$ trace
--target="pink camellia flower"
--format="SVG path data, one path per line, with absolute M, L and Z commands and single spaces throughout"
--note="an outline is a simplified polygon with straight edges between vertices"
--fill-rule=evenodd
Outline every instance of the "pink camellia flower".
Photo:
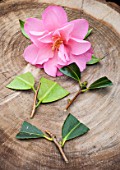
M 86 68 L 86 64 L 91 58 L 92 53 L 91 46 L 90 42 L 83 40 L 88 31 L 88 27 L 89 27 L 87 20 L 83 19 L 80 19 L 74 20 L 70 22 L 67 21 L 67 15 L 63 8 L 59 6 L 49 6 L 43 11 L 42 16 L 42 20 L 41 20 L 34 18 L 28 18 L 24 26 L 25 31 L 29 36 L 32 42 L 32 44 L 27 47 L 24 52 L 24 56 L 25 60 L 32 64 L 44 69 L 47 74 L 53 77 L 63 75 L 59 71 L 60 68 L 74 62 L 77 64 L 81 71 L 82 71 Z

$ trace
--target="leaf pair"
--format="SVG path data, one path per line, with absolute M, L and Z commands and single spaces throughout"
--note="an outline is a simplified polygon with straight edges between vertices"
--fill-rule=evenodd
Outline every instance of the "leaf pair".
M 62 147 L 63 147 L 66 141 L 73 139 L 79 136 L 81 136 L 88 132 L 89 130 L 89 128 L 85 125 L 82 123 L 76 118 L 71 114 L 69 114 L 66 119 L 63 125 L 62 130 L 62 141 L 60 142 L 61 146 Z M 53 141 L 52 139 L 47 136 L 47 135 L 37 128 L 29 123 L 25 121 L 24 122 L 22 125 L 22 127 L 20 131 L 16 136 L 17 139 L 28 139 L 41 138 L 45 138 L 51 141 Z
M 56 82 L 49 80 L 43 77 L 40 80 L 40 89 L 38 89 L 38 91 L 37 98 L 38 102 L 36 106 L 37 108 L 40 104 L 41 103 L 48 103 L 56 101 L 63 98 L 69 94 L 69 92 L 63 88 Z M 6 86 L 8 88 L 16 90 L 28 90 L 32 89 L 35 93 L 36 95 L 36 91 L 34 85 L 35 85 L 35 81 L 33 76 L 30 72 L 26 72 L 28 73 L 25 73 L 15 77 L 15 78 L 11 83 Z
M 16 138 L 21 140 L 30 139 L 44 138 L 50 141 L 54 142 L 54 143 L 57 147 L 62 156 L 66 163 L 68 163 L 68 160 L 62 148 L 64 145 L 66 141 L 70 140 L 83 135 L 87 133 L 89 130 L 89 128 L 85 125 L 82 123 L 76 118 L 71 114 L 69 114 L 64 122 L 62 129 L 62 140 L 58 142 L 58 141 L 57 137 L 50 132 L 49 131 L 45 131 L 45 133 L 44 133 L 39 129 L 36 127 L 25 121 L 23 123 L 20 131 L 16 136 Z
M 78 96 L 81 92 L 83 93 L 89 90 L 91 90 L 103 88 L 113 85 L 111 81 L 112 80 L 109 80 L 106 76 L 102 77 L 94 82 L 88 87 L 87 86 L 88 82 L 87 81 L 83 82 L 80 81 L 81 77 L 81 73 L 78 67 L 75 63 L 73 63 L 60 69 L 61 72 L 65 75 L 72 78 L 78 82 L 80 86 L 80 90 L 77 93 L 72 100 L 70 100 L 65 109 L 66 110 L 67 110 Z
M 61 72 L 65 75 L 72 78 L 77 81 L 79 82 L 81 77 L 81 73 L 79 67 L 74 63 L 71 64 L 60 69 Z M 102 77 L 91 84 L 87 89 L 91 90 L 100 88 L 104 88 L 108 86 L 111 86 L 112 84 L 111 80 L 110 80 L 105 76 L 103 77 Z M 81 84 L 85 84 L 83 83 L 85 82 L 81 83 Z

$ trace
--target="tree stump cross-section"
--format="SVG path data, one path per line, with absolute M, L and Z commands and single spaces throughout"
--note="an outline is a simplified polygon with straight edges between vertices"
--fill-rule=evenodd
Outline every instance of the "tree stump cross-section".
M 120 96 L 120 20 L 119 6 L 116 10 L 104 2 L 92 0 L 62 0 L 23 0 L 19 1 L 15 0 L 4 0 L 0 2 L 0 47 L 1 51 L 0 56 L 0 136 L 0 170 L 74 170 L 120 170 L 120 106 L 119 102 Z M 65 76 L 56 78 L 51 78 L 41 70 L 32 66 L 25 61 L 22 56 L 25 48 L 30 44 L 29 40 L 22 36 L 19 24 L 19 19 L 25 20 L 29 17 L 35 17 L 40 18 L 43 10 L 50 4 L 55 4 L 63 6 L 68 15 L 69 21 L 80 18 L 84 18 L 88 20 L 91 28 L 93 28 L 92 34 L 88 39 L 92 44 L 96 57 L 102 57 L 106 55 L 105 59 L 101 61 L 101 63 L 87 68 L 82 75 L 84 80 L 88 80 L 90 83 L 100 77 L 105 76 L 112 80 L 114 85 L 106 89 L 102 89 L 97 91 L 85 93 L 84 95 L 80 95 L 69 110 L 72 114 L 91 129 L 88 134 L 70 141 L 65 144 L 64 150 L 69 160 L 69 164 L 65 164 L 60 155 L 57 149 L 52 142 L 49 142 L 44 139 L 40 139 L 24 141 L 18 141 L 15 137 L 19 130 L 23 121 L 26 120 L 42 130 L 49 130 L 60 138 L 61 136 L 61 127 L 68 114 L 63 111 L 67 103 L 68 99 L 73 97 L 79 88 L 77 83 Z M 38 83 L 39 78 L 43 76 L 56 81 L 66 89 L 72 93 L 69 96 L 59 101 L 49 104 L 43 104 L 38 108 L 34 119 L 30 120 L 29 117 L 32 107 L 34 95 L 31 91 L 27 92 L 16 92 L 4 87 L 17 75 L 28 71 L 31 71 L 35 77 Z

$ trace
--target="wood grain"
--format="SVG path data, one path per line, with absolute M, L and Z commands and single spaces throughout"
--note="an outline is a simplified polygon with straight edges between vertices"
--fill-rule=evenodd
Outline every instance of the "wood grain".
M 0 47 L 1 51 L 0 56 L 0 136 L 0 170 L 74 170 L 120 170 L 120 106 L 119 102 L 120 96 L 120 35 L 120 22 L 119 13 L 105 4 L 100 2 L 91 0 L 78 1 L 44 0 L 35 1 L 29 0 L 23 0 L 19 1 L 15 0 L 4 0 L 0 2 Z M 89 38 L 93 46 L 96 57 L 101 57 L 108 54 L 100 64 L 89 67 L 83 72 L 83 79 L 89 81 L 89 83 L 104 75 L 109 77 L 114 83 L 113 87 L 108 88 L 105 90 L 98 90 L 93 93 L 91 92 L 79 96 L 69 111 L 71 113 L 84 123 L 91 129 L 87 135 L 76 139 L 66 143 L 64 150 L 69 161 L 69 164 L 65 164 L 54 144 L 42 139 L 37 140 L 21 141 L 15 139 L 16 134 L 19 130 L 23 121 L 26 120 L 42 130 L 49 130 L 54 134 L 61 138 L 61 127 L 68 113 L 63 111 L 69 98 L 73 98 L 79 88 L 76 82 L 64 76 L 50 79 L 55 80 L 66 89 L 72 93 L 69 96 L 57 102 L 42 105 L 38 108 L 34 119 L 29 119 L 32 107 L 34 95 L 31 91 L 27 92 L 16 92 L 6 88 L 5 87 L 16 75 L 30 70 L 34 75 L 37 82 L 42 75 L 47 78 L 51 78 L 41 70 L 32 66 L 25 62 L 22 55 L 25 48 L 30 42 L 21 35 L 19 24 L 19 19 L 24 20 L 29 17 L 36 17 L 40 18 L 42 12 L 49 4 L 49 2 L 63 5 L 68 14 L 69 20 L 80 18 L 86 18 L 89 22 L 91 28 L 94 28 L 93 33 Z

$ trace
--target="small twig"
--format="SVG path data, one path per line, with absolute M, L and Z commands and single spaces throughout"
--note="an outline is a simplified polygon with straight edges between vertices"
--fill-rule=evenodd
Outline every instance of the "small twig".
M 56 136 L 49 132 L 50 131 L 45 131 L 53 140 L 53 141 L 59 150 L 65 162 L 68 163 L 68 160 L 62 148 L 62 147 L 57 140 Z
M 36 107 L 36 103 L 38 92 L 40 87 L 40 83 L 39 83 L 36 91 L 35 92 L 33 105 L 32 112 L 30 116 L 30 118 L 33 118 L 35 111 Z
M 70 99 L 70 101 L 67 105 L 65 109 L 65 111 L 68 110 L 68 109 L 71 105 L 81 92 L 81 91 L 80 89 L 71 101 Z

